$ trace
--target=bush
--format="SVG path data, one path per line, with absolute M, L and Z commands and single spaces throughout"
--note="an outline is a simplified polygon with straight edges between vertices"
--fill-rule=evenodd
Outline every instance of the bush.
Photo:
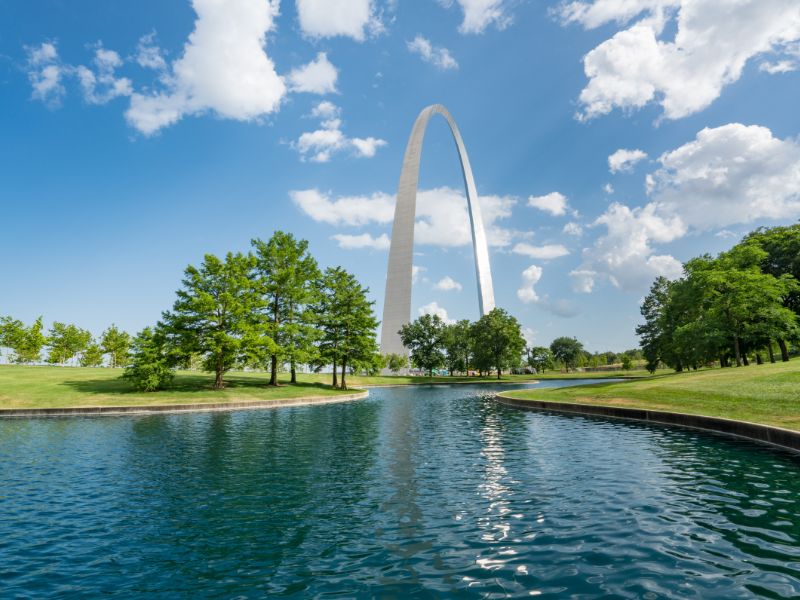
M 138 334 L 133 342 L 133 349 L 131 363 L 126 367 L 123 377 L 130 382 L 139 391 L 151 392 L 162 389 L 169 384 L 174 376 L 170 358 L 167 352 L 164 335 L 158 329 L 154 330 L 148 327 Z

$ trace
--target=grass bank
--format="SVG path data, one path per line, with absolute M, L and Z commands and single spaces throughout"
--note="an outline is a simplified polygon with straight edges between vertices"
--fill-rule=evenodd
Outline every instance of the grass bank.
M 780 427 L 800 431 L 800 358 L 786 363 L 752 365 L 748 367 L 704 370 L 696 372 L 666 374 L 644 379 L 615 383 L 606 383 L 557 389 L 536 389 L 507 392 L 502 395 L 519 399 L 626 407 L 684 413 L 732 419 Z

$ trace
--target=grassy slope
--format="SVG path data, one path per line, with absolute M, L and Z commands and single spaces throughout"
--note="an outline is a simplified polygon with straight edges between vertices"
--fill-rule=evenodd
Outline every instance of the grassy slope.
M 723 417 L 800 430 L 800 358 L 790 362 L 738 368 L 705 370 L 696 372 L 662 375 L 642 380 L 566 388 L 516 391 L 503 394 L 516 398 L 546 401 L 597 404 L 640 408 Z

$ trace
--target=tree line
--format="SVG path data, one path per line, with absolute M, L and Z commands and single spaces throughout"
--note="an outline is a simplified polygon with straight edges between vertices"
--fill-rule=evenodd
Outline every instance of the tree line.
M 766 356 L 772 362 L 776 361 L 776 347 L 782 361 L 789 361 L 791 344 L 796 344 L 800 338 L 800 225 L 756 229 L 730 250 L 716 256 L 704 255 L 685 262 L 682 278 L 672 281 L 660 276 L 655 280 L 640 309 L 645 322 L 636 328 L 649 371 L 653 371 L 661 363 L 679 371 L 719 362 L 721 367 L 748 365 L 753 358 L 760 365 Z

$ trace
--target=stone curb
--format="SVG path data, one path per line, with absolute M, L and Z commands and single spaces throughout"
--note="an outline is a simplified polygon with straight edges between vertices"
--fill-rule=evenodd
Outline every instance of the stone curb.
M 358 400 L 368 398 L 369 392 L 365 390 L 356 393 L 331 396 L 315 396 L 270 400 L 239 401 L 197 404 L 183 404 L 144 406 L 107 406 L 60 408 L 42 408 L 0 409 L 0 418 L 28 418 L 74 416 L 100 416 L 145 415 L 168 413 L 228 411 L 264 409 L 334 403 Z
M 725 418 L 643 409 L 533 400 L 516 399 L 497 394 L 494 399 L 501 404 L 523 410 L 539 410 L 626 419 L 678 426 L 716 432 L 757 441 L 800 453 L 800 432 L 781 428 Z

